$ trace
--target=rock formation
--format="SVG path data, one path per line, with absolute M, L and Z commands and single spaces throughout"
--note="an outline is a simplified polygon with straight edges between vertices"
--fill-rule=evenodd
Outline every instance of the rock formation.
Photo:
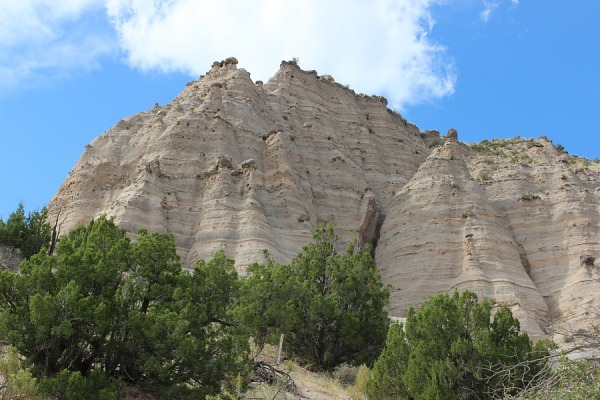
M 466 161 L 467 147 L 457 142 L 456 133 L 451 131 L 447 136 L 445 145 L 434 150 L 414 176 L 396 196 L 381 232 L 381 239 L 377 248 L 376 260 L 384 281 L 392 285 L 391 314 L 403 316 L 411 305 L 423 302 L 433 294 L 448 291 L 469 289 L 484 297 L 495 299 L 501 303 L 513 306 L 513 311 L 527 330 L 534 335 L 543 336 L 540 325 L 544 323 L 548 315 L 548 308 L 538 289 L 528 274 L 519 252 L 519 248 L 506 224 L 505 218 L 499 215 L 487 198 L 486 191 L 472 179 Z
M 190 267 L 197 258 L 209 258 L 219 248 L 235 259 L 240 270 L 253 261 L 261 261 L 264 248 L 278 261 L 287 262 L 309 241 L 313 230 L 322 222 L 331 222 L 345 244 L 353 238 L 374 248 L 376 260 L 385 282 L 393 286 L 390 314 L 402 317 L 409 306 L 443 291 L 470 289 L 510 306 L 527 330 L 540 338 L 549 322 L 559 320 L 574 324 L 589 322 L 600 303 L 596 257 L 600 254 L 599 231 L 599 165 L 558 152 L 549 139 L 488 141 L 470 146 L 460 143 L 454 129 L 442 138 L 437 131 L 423 132 L 389 109 L 383 97 L 358 94 L 329 77 L 301 69 L 293 62 L 283 62 L 275 76 L 266 83 L 252 81 L 248 72 L 238 67 L 236 58 L 214 63 L 208 74 L 188 84 L 174 101 L 127 118 L 91 142 L 49 205 L 50 219 L 59 214 L 62 234 L 101 214 L 110 215 L 133 236 L 138 228 L 173 233 L 183 262 Z

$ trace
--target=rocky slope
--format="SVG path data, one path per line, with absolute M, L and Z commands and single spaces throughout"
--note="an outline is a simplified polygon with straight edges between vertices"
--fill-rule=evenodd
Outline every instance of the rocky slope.
M 442 291 L 468 288 L 511 306 L 529 332 L 542 337 L 544 326 L 558 318 L 572 325 L 591 320 L 590 310 L 600 306 L 599 285 L 594 259 L 599 253 L 599 165 L 559 152 L 548 139 L 483 142 L 470 147 L 459 142 L 454 131 L 441 139 L 438 132 L 422 132 L 387 107 L 385 98 L 359 94 L 314 71 L 302 71 L 294 62 L 283 62 L 279 71 L 266 83 L 251 81 L 249 72 L 238 68 L 234 58 L 213 64 L 207 75 L 190 83 L 173 102 L 124 119 L 91 143 L 49 205 L 51 220 L 58 214 L 63 234 L 103 213 L 115 217 L 117 223 L 133 234 L 137 228 L 174 233 L 182 260 L 189 266 L 198 258 L 207 258 L 221 248 L 241 267 L 262 259 L 262 248 L 280 262 L 288 262 L 310 238 L 313 229 L 323 221 L 332 222 L 345 244 L 356 234 L 361 244 L 371 243 L 384 280 L 393 286 L 391 313 L 401 317 L 410 306 Z
M 497 145 L 526 160 L 519 163 L 501 153 L 485 156 L 487 147 L 480 145 L 472 147 L 482 150 L 483 155 L 456 141 L 454 133 L 449 135 L 444 146 L 434 150 L 412 178 L 396 196 L 381 231 L 376 260 L 385 281 L 393 285 L 392 314 L 403 315 L 411 304 L 422 302 L 433 294 L 454 289 L 470 289 L 481 295 L 511 306 L 526 330 L 538 338 L 544 335 L 543 328 L 551 321 L 567 320 L 570 325 L 590 318 L 589 312 L 600 306 L 598 291 L 598 276 L 592 256 L 600 251 L 599 241 L 598 172 L 580 167 L 572 168 L 545 137 L 537 141 L 497 141 Z

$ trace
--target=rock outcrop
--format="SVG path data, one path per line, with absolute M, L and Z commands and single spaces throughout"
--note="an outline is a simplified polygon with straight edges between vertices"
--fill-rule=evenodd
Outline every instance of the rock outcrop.
M 455 130 L 442 137 L 437 131 L 421 132 L 388 107 L 385 98 L 357 94 L 329 77 L 301 69 L 293 62 L 283 62 L 275 76 L 266 83 L 252 81 L 248 72 L 237 67 L 237 59 L 216 62 L 205 76 L 188 84 L 176 100 L 124 119 L 87 146 L 82 156 L 49 205 L 50 219 L 59 214 L 62 234 L 104 213 L 135 236 L 137 228 L 173 233 L 184 264 L 190 267 L 197 258 L 210 258 L 215 251 L 223 248 L 241 270 L 252 261 L 261 261 L 264 248 L 279 262 L 288 262 L 310 238 L 313 230 L 322 222 L 332 222 L 344 244 L 357 237 L 359 244 L 372 246 L 385 283 L 393 285 L 390 314 L 402 317 L 408 308 L 440 292 L 469 289 L 510 306 L 526 329 L 536 337 L 544 336 L 546 326 L 554 320 L 576 325 L 591 322 L 600 303 L 597 261 L 600 251 L 600 178 L 598 164 L 559 152 L 547 138 L 486 141 L 470 146 L 460 143 Z
M 381 239 L 377 247 L 376 260 L 384 281 L 392 285 L 391 313 L 395 315 L 405 315 L 411 305 L 421 303 L 436 293 L 469 289 L 484 297 L 496 300 L 503 304 L 510 305 L 523 326 L 532 334 L 539 337 L 545 336 L 541 328 L 547 320 L 548 308 L 537 287 L 528 274 L 512 232 L 508 229 L 505 218 L 497 213 L 492 204 L 488 201 L 486 191 L 472 179 L 465 160 L 468 147 L 457 142 L 456 131 L 450 131 L 443 146 L 434 150 L 414 176 L 396 196 L 381 232 Z
M 505 226 L 511 231 L 519 249 L 524 267 L 548 306 L 548 320 L 562 324 L 567 328 L 576 328 L 594 318 L 600 306 L 599 285 L 600 277 L 594 263 L 589 262 L 600 253 L 600 166 L 597 162 L 592 164 L 586 160 L 559 153 L 547 138 L 542 137 L 536 141 L 522 141 L 515 147 L 506 146 L 512 154 L 508 160 L 499 157 L 486 163 L 486 167 L 482 167 L 481 158 L 472 158 L 476 175 L 480 176 L 482 169 L 487 169 L 488 179 L 480 183 L 490 203 L 505 220 Z
M 410 179 L 429 152 L 417 128 L 387 108 L 387 101 L 380 97 L 359 95 L 330 79 L 319 77 L 315 71 L 303 71 L 294 63 L 283 62 L 279 71 L 268 83 L 254 83 L 246 70 L 237 68 L 235 58 L 213 64 L 206 76 L 189 84 L 173 102 L 122 120 L 91 143 L 50 204 L 51 214 L 61 210 L 61 231 L 65 232 L 103 213 L 115 217 L 118 224 L 133 233 L 142 225 L 149 230 L 174 233 L 182 260 L 189 266 L 198 258 L 207 258 L 221 248 L 241 266 L 262 259 L 262 249 L 268 249 L 273 257 L 283 262 L 289 261 L 310 238 L 314 229 L 324 221 L 330 222 L 347 242 L 357 229 L 362 243 L 376 244 L 381 221 L 395 192 Z

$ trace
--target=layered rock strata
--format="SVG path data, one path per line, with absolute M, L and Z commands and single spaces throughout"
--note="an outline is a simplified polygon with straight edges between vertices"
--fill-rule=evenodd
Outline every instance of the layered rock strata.
M 548 138 L 483 142 L 469 147 L 459 142 L 455 130 L 442 137 L 436 132 L 422 132 L 389 108 L 384 98 L 359 94 L 314 71 L 302 71 L 294 62 L 283 62 L 275 76 L 266 83 L 252 81 L 248 72 L 237 67 L 237 60 L 232 58 L 214 64 L 206 76 L 189 83 L 173 102 L 126 118 L 90 143 L 48 207 L 52 222 L 58 217 L 62 234 L 102 214 L 115 217 L 115 221 L 133 236 L 138 228 L 173 233 L 184 264 L 189 267 L 199 258 L 210 258 L 215 251 L 223 248 L 241 270 L 252 261 L 261 261 L 264 248 L 279 262 L 289 262 L 310 239 L 313 230 L 322 222 L 331 222 L 342 239 L 341 246 L 356 237 L 361 245 L 371 245 L 385 283 L 393 286 L 390 314 L 403 317 L 408 307 L 441 292 L 469 289 L 510 306 L 528 332 L 539 338 L 550 323 L 582 326 L 593 320 L 600 305 L 597 259 L 600 255 L 600 165 L 559 152 Z
M 512 232 L 525 268 L 548 306 L 548 321 L 567 329 L 577 329 L 596 317 L 600 306 L 600 277 L 595 259 L 600 252 L 600 194 L 599 165 L 558 152 L 549 140 L 543 137 L 532 145 L 528 143 L 520 152 L 524 156 L 522 161 L 495 165 L 490 169 L 489 179 L 480 183 L 491 205 L 504 217 L 506 227 Z
M 252 82 L 249 72 L 237 68 L 234 58 L 213 65 L 207 75 L 189 84 L 173 102 L 124 119 L 91 143 L 50 204 L 50 214 L 60 213 L 61 229 L 63 233 L 103 213 L 114 217 L 119 225 L 132 232 L 142 226 L 149 230 L 174 233 L 184 263 L 191 266 L 197 258 L 209 258 L 217 249 L 223 249 L 241 266 L 262 259 L 262 249 L 268 249 L 273 257 L 283 262 L 291 260 L 321 222 L 331 222 L 346 242 L 358 231 L 361 243 L 375 244 L 378 236 L 379 220 L 385 214 L 395 191 L 410 179 L 429 152 L 417 128 L 387 108 L 387 101 L 380 97 L 360 95 L 312 71 L 303 71 L 296 64 L 283 62 L 280 69 L 268 83 Z
M 486 192 L 472 179 L 465 160 L 469 148 L 457 142 L 456 131 L 449 133 L 446 143 L 433 151 L 414 176 L 395 197 L 390 211 L 381 231 L 381 239 L 377 247 L 376 260 L 381 272 L 383 280 L 393 287 L 391 299 L 391 314 L 404 316 L 410 306 L 424 301 L 436 293 L 468 289 L 479 295 L 510 306 L 526 330 L 538 337 L 545 336 L 541 328 L 547 320 L 548 308 L 537 287 L 528 274 L 512 232 L 507 228 L 505 218 L 499 215 L 487 198 Z

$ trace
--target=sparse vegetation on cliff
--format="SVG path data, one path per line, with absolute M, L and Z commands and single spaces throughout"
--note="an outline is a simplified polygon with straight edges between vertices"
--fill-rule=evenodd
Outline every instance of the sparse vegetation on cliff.
M 476 152 L 476 156 L 471 159 L 469 166 L 472 172 L 476 171 L 475 175 L 478 182 L 484 182 L 492 179 L 489 170 L 486 172 L 490 179 L 484 179 L 480 176 L 485 172 L 481 170 L 480 164 L 485 162 L 487 168 L 492 170 L 496 170 L 505 166 L 507 161 L 513 164 L 526 167 L 536 165 L 550 165 L 559 162 L 566 164 L 574 170 L 580 172 L 593 168 L 595 161 L 591 161 L 583 157 L 579 157 L 574 155 L 570 155 L 562 145 L 553 143 L 547 138 L 542 136 L 537 140 L 531 138 L 527 139 L 518 136 L 508 139 L 502 139 L 482 140 L 481 142 L 471 143 L 468 146 Z

